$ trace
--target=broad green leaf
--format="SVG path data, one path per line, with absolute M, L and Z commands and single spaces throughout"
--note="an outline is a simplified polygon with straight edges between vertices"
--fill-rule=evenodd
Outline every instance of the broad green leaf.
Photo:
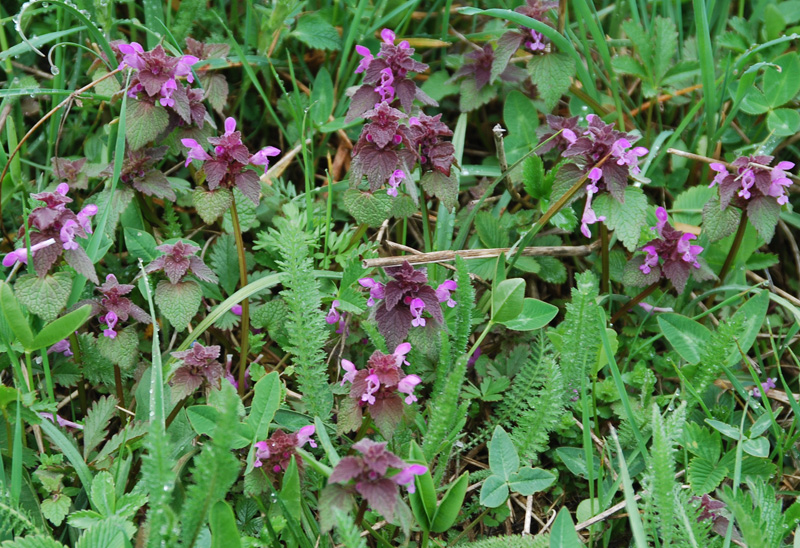
M 750 200 L 747 207 L 748 218 L 753 226 L 765 243 L 769 243 L 774 235 L 775 229 L 780 218 L 781 206 L 773 197 L 762 197 Z
M 507 328 L 518 331 L 530 331 L 542 328 L 551 322 L 558 313 L 558 308 L 551 304 L 532 298 L 525 298 L 522 312 L 515 318 L 508 321 L 502 322 Z
M 742 358 L 742 353 L 747 353 L 753 345 L 764 322 L 767 312 L 770 298 L 769 291 L 763 291 L 743 304 L 735 314 L 733 318 L 741 318 L 742 322 L 742 328 L 741 335 L 733 346 L 727 363 L 729 366 L 738 363 Z
M 584 478 L 588 477 L 588 470 L 586 464 L 586 457 L 583 449 L 575 447 L 560 447 L 556 449 L 556 454 L 573 474 Z M 599 464 L 596 459 L 593 459 L 593 477 L 597 477 Z
M 480 504 L 487 507 L 492 508 L 498 507 L 505 503 L 508 498 L 509 494 L 508 484 L 503 479 L 496 475 L 492 475 L 485 480 L 482 486 L 480 494 Z
M 539 155 L 535 154 L 525 159 L 523 163 L 523 181 L 526 192 L 533 198 L 539 200 L 545 198 L 549 198 L 551 191 L 551 185 L 547 184 L 548 180 L 546 179 L 542 160 Z
M 519 471 L 511 476 L 509 480 L 509 486 L 511 490 L 524 496 L 528 496 L 541 491 L 552 485 L 556 478 L 554 474 L 545 470 L 538 468 L 526 467 L 519 468 Z
M 569 88 L 572 78 L 576 74 L 575 61 L 571 56 L 565 53 L 551 53 L 547 55 L 534 55 L 527 66 L 532 82 L 536 84 L 541 98 L 544 104 L 544 112 L 551 112 L 561 97 Z
M 770 444 L 767 438 L 763 437 L 745 440 L 742 447 L 745 452 L 756 457 L 762 458 L 766 458 L 769 456 Z
M 282 386 L 277 372 L 273 372 L 266 375 L 255 385 L 253 401 L 247 421 L 253 429 L 255 441 L 266 439 L 269 431 L 269 425 L 273 418 L 281 402 L 281 396 Z
M 767 128 L 776 135 L 786 137 L 795 134 L 800 128 L 800 114 L 796 109 L 780 108 L 770 112 L 767 117 Z
M 208 436 L 212 438 L 215 431 L 217 423 L 220 418 L 220 413 L 218 409 L 208 405 L 198 405 L 187 408 L 187 416 L 193 429 L 199 434 Z M 248 424 L 242 423 L 238 423 L 234 430 L 233 440 L 231 444 L 234 449 L 238 449 L 246 447 L 252 443 L 253 431 Z
M 456 206 L 458 197 L 458 183 L 457 179 L 452 171 L 450 177 L 438 171 L 427 171 L 420 180 L 420 184 L 427 194 L 435 196 L 440 199 L 441 202 L 449 211 Z M 395 216 L 398 216 L 395 212 Z
M 523 310 L 524 302 L 525 280 L 520 278 L 512 278 L 501 282 L 492 290 L 492 321 L 499 323 L 503 323 L 516 318 Z
M 750 428 L 749 437 L 754 438 L 764 433 L 772 424 L 773 420 L 769 413 L 763 413 L 754 423 Z
M 409 496 L 415 515 L 419 512 L 414 506 L 418 506 L 424 514 L 423 518 L 427 528 L 430 529 L 430 525 L 437 510 L 436 494 L 436 490 L 430 470 L 423 474 L 415 476 L 415 485 L 416 489 L 414 493 L 410 493 Z M 416 442 L 412 440 L 409 455 L 409 462 L 419 463 L 427 466 L 427 461 L 423 452 Z
M 688 473 L 689 483 L 694 494 L 698 496 L 709 493 L 715 489 L 724 480 L 728 473 L 727 467 L 718 463 L 713 463 L 706 458 L 696 457 L 690 461 Z
M 703 206 L 702 221 L 702 234 L 708 237 L 710 242 L 716 242 L 734 233 L 740 221 L 741 217 L 739 210 L 730 206 L 721 210 L 719 196 L 715 195 Z
M 256 213 L 256 205 L 237 188 L 234 188 L 233 193 L 234 201 L 238 216 L 241 229 L 243 233 L 260 225 Z M 223 217 L 222 226 L 224 231 L 232 235 L 235 232 L 233 226 L 230 208 L 224 212 Z
M 385 191 L 380 191 L 373 193 L 362 192 L 356 189 L 349 189 L 344 192 L 343 199 L 344 208 L 353 216 L 358 223 L 363 223 L 373 227 L 377 227 L 381 225 L 383 221 L 390 217 L 393 208 L 392 197 L 388 196 Z
M 32 342 L 29 350 L 36 350 L 50 346 L 68 337 L 83 325 L 90 317 L 92 308 L 91 305 L 85 305 L 80 308 L 71 312 L 47 325 L 38 333 Z
M 509 435 L 501 426 L 497 426 L 489 443 L 489 466 L 492 472 L 507 482 L 518 471 L 520 464 L 518 453 Z
M 169 116 L 166 109 L 153 102 L 128 99 L 126 109 L 126 138 L 131 149 L 136 150 L 153 141 L 167 128 L 169 121 Z
M 42 277 L 32 274 L 27 274 L 19 277 L 15 283 L 14 290 L 19 302 L 31 312 L 38 315 L 47 322 L 53 321 L 57 318 L 60 311 L 66 307 L 72 287 L 72 276 L 65 272 L 59 272 Z
M 214 222 L 230 208 L 233 202 L 233 196 L 230 190 L 221 188 L 211 191 L 206 191 L 200 187 L 197 187 L 192 196 L 192 202 L 197 212 L 206 224 L 210 224 Z
M 180 332 L 185 330 L 188 324 L 197 313 L 202 300 L 202 290 L 198 283 L 190 280 L 172 284 L 165 280 L 161 280 L 158 285 L 155 292 L 155 302 L 164 316 L 169 320 L 171 325 Z
M 795 52 L 791 52 L 783 55 L 773 62 L 782 69 L 779 71 L 773 67 L 768 68 L 764 75 L 763 83 L 764 94 L 771 108 L 778 107 L 783 105 L 792 100 L 800 91 L 800 56 Z
M 210 512 L 209 519 L 209 524 L 211 531 L 211 548 L 241 548 L 241 535 L 237 527 L 235 516 L 231 507 L 224 501 L 217 501 L 213 506 Z
M 64 519 L 68 515 L 71 502 L 70 497 L 62 493 L 56 493 L 46 498 L 41 502 L 41 510 L 43 515 L 55 526 L 60 526 Z
M 552 525 L 550 537 L 550 548 L 582 548 L 583 544 L 580 540 L 575 530 L 575 526 L 569 511 L 566 507 L 562 507 Z
M 26 348 L 31 348 L 34 337 L 27 320 L 22 311 L 18 301 L 13 292 L 9 284 L 0 281 L 0 306 L 8 324 L 20 343 Z
M 135 259 L 141 258 L 146 264 L 155 259 L 160 253 L 156 251 L 157 242 L 153 236 L 146 231 L 136 228 L 126 227 L 124 230 L 124 235 L 126 247 L 130 255 Z
M 755 115 L 759 115 L 768 112 L 770 109 L 770 105 L 764 93 L 757 88 L 753 87 L 749 91 L 743 98 L 740 105 L 741 110 L 748 114 Z M 767 68 L 767 72 L 774 69 Z
M 718 431 L 723 435 L 734 440 L 738 440 L 740 436 L 739 429 L 732 426 L 726 423 L 717 420 L 711 419 L 707 419 L 704 421 L 713 428 Z
M 317 12 L 314 12 L 301 16 L 298 20 L 296 29 L 290 35 L 297 38 L 311 48 L 327 50 L 337 50 L 341 49 L 342 40 L 336 29 L 330 21 Z
M 669 313 L 658 315 L 658 323 L 664 335 L 673 347 L 683 359 L 692 364 L 700 363 L 702 349 L 711 336 L 710 331 L 703 325 L 682 315 Z
M 135 326 L 131 325 L 118 331 L 116 337 L 112 338 L 100 335 L 97 340 L 97 347 L 101 355 L 120 367 L 123 371 L 127 371 L 133 368 L 137 363 L 139 356 L 138 346 L 139 342 L 138 334 Z
M 642 228 L 646 223 L 648 204 L 646 197 L 641 189 L 633 186 L 628 186 L 625 190 L 625 200 L 622 204 L 608 194 L 603 194 L 596 197 L 593 206 L 598 216 L 606 216 L 605 224 L 610 230 L 614 230 L 618 238 L 629 251 L 634 251 L 638 245 Z
M 95 477 L 93 482 L 91 495 L 92 501 L 99 512 L 105 516 L 112 516 L 116 511 L 116 505 L 115 484 L 113 476 L 107 471 L 100 471 Z
M 222 234 L 216 241 L 211 249 L 208 260 L 209 267 L 216 273 L 219 279 L 219 286 L 223 288 L 226 294 L 231 295 L 236 289 L 236 287 L 240 280 L 240 276 L 237 249 L 234 236 L 231 234 Z
M 536 131 L 538 125 L 538 117 L 531 114 L 535 112 L 534 102 L 518 90 L 513 90 L 506 96 L 503 108 L 503 118 L 508 135 L 504 141 L 508 164 L 515 162 L 525 154 L 535 147 L 538 142 Z
M 330 74 L 326 68 L 322 67 L 317 73 L 311 91 L 311 100 L 310 113 L 312 122 L 317 126 L 327 123 L 332 112 L 335 96 L 332 79 Z
M 431 527 L 431 531 L 439 533 L 443 533 L 449 530 L 455 521 L 462 507 L 468 485 L 468 473 L 464 472 L 460 477 L 449 486 L 437 508 L 432 520 Z

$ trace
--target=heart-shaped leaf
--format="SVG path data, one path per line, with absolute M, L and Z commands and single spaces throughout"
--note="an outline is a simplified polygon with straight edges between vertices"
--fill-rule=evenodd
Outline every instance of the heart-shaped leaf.
M 485 480 L 482 486 L 480 496 L 480 504 L 490 508 L 495 508 L 501 506 L 508 499 L 509 493 L 508 484 L 501 478 L 493 474 Z
M 205 223 L 210 224 L 217 220 L 219 217 L 229 209 L 233 202 L 233 196 L 229 189 L 219 189 L 212 191 L 206 191 L 201 188 L 197 188 L 194 192 L 192 198 L 193 205 L 198 213 Z
M 509 480 L 509 485 L 512 491 L 516 492 L 524 496 L 528 496 L 538 492 L 542 491 L 551 485 L 556 479 L 555 475 L 545 470 L 539 468 L 521 467 L 517 473 L 513 474 Z
M 163 314 L 178 331 L 183 331 L 199 309 L 202 299 L 202 291 L 200 285 L 193 281 L 186 281 L 172 284 L 163 279 L 158 285 L 155 292 L 155 302 Z

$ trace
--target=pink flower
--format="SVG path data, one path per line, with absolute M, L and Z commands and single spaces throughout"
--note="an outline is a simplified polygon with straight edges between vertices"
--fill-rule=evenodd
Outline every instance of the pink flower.
M 60 237 L 64 250 L 71 250 L 78 249 L 79 245 L 74 240 L 76 236 L 75 233 L 75 227 L 79 226 L 77 222 L 72 219 L 68 219 L 64 224 L 60 230 Z
M 174 73 L 176 77 L 186 76 L 188 83 L 193 83 L 194 79 L 191 67 L 199 61 L 199 59 L 192 55 L 185 55 L 180 58 L 175 68 Z
M 241 316 L 242 314 L 243 308 L 242 310 L 242 305 L 238 304 L 237 305 L 233 305 L 231 308 L 231 312 L 235 315 L 237 316 Z
M 315 425 L 309 425 L 304 427 L 303 427 L 296 433 L 297 437 L 297 447 L 301 447 L 308 443 L 312 448 L 316 448 L 317 446 L 316 442 L 311 438 L 315 432 Z
M 339 300 L 335 300 L 331 303 L 331 307 L 325 319 L 326 323 L 332 325 L 338 322 L 341 318 L 341 314 L 337 310 L 338 305 L 339 307 L 340 302 Z
M 440 302 L 446 302 L 448 307 L 452 308 L 456 306 L 457 303 L 451 297 L 451 293 L 457 289 L 457 283 L 453 280 L 445 280 L 436 290 L 436 295 Z
M 83 426 L 74 422 L 64 419 L 56 414 L 54 422 L 54 414 L 47 412 L 40 412 L 39 415 L 53 423 L 57 423 L 61 427 L 83 430 Z
M 113 339 L 118 335 L 114 328 L 118 322 L 118 317 L 114 312 L 110 311 L 100 320 L 107 324 L 107 329 L 105 329 L 103 333 L 105 337 Z
M 355 71 L 356 74 L 363 72 L 367 69 L 374 58 L 372 54 L 369 49 L 364 46 L 356 45 L 355 48 L 356 52 L 364 58 L 360 62 L 358 67 Z
M 765 395 L 772 389 L 776 388 L 776 384 L 777 378 L 768 378 L 767 381 L 761 383 L 760 388 L 753 388 L 752 392 L 753 397 L 761 398 L 761 389 Z
M 405 177 L 405 173 L 401 170 L 397 169 L 390 176 L 388 181 L 389 187 L 387 190 L 387 194 L 391 196 L 396 197 L 398 194 L 397 188 L 398 188 L 401 182 Z
M 263 464 L 262 460 L 267 460 L 271 455 L 270 449 L 269 449 L 267 441 L 259 441 L 254 444 L 256 451 L 253 466 L 259 469 Z
M 347 382 L 353 383 L 353 382 L 358 371 L 355 366 L 351 361 L 345 359 L 341 359 L 341 366 L 345 373 L 340 384 L 342 386 Z
M 581 231 L 584 236 L 588 238 L 592 237 L 589 229 L 589 225 L 606 220 L 605 216 L 597 216 L 591 206 L 592 198 L 594 194 L 598 192 L 597 182 L 602 176 L 602 171 L 598 168 L 593 168 L 590 172 L 588 177 L 593 182 L 587 186 L 587 197 L 581 221 Z
M 249 162 L 250 164 L 260 166 L 264 166 L 264 172 L 265 174 L 269 165 L 269 157 L 273 157 L 279 155 L 281 151 L 275 147 L 267 146 L 254 154 L 250 157 Z
M 232 117 L 227 117 L 224 123 L 225 132 L 223 136 L 229 136 L 233 134 L 236 130 L 236 124 L 237 126 L 236 120 Z
M 390 103 L 394 100 L 394 96 L 395 92 L 394 87 L 391 86 L 394 80 L 394 76 L 392 72 L 391 68 L 386 68 L 380 71 L 380 80 L 379 84 L 374 90 L 381 96 L 381 100 Z
M 47 353 L 62 353 L 66 358 L 73 355 L 71 348 L 69 339 L 64 339 L 52 345 L 48 350 Z
M 643 303 L 639 303 L 639 306 L 649 313 L 658 312 L 674 312 L 674 309 L 670 307 L 656 307 L 647 303 L 641 302 Z
M 751 189 L 755 183 L 755 172 L 751 169 L 745 169 L 739 177 L 742 183 L 742 190 L 737 194 L 741 197 L 745 199 L 751 199 L 750 187 Z
M 540 33 L 530 28 L 531 41 L 526 41 L 525 46 L 532 51 L 541 51 L 545 50 L 546 45 L 544 41 L 544 36 Z
M 409 365 L 409 362 L 404 357 L 410 352 L 411 348 L 411 343 L 405 342 L 396 347 L 392 355 L 397 359 L 397 366 L 405 365 Z
M 162 84 L 160 92 L 162 96 L 159 101 L 161 105 L 167 107 L 175 107 L 175 101 L 171 97 L 174 91 L 177 90 L 177 83 L 173 77 Z
M 661 235 L 665 226 L 666 226 L 668 219 L 668 215 L 666 209 L 662 207 L 658 207 L 656 210 L 657 224 L 655 227 L 651 227 L 651 230 L 657 231 L 659 235 Z
M 422 317 L 422 313 L 425 307 L 425 302 L 421 299 L 415 298 L 411 300 L 409 305 L 409 309 L 413 317 L 411 325 L 415 327 L 421 327 L 426 325 L 426 320 Z
M 397 474 L 391 478 L 396 484 L 405 486 L 410 494 L 415 492 L 415 487 L 414 476 L 425 474 L 428 470 L 427 466 L 416 464 L 412 464 L 402 470 Z
M 361 286 L 370 289 L 370 295 L 367 304 L 368 308 L 374 306 L 376 301 L 385 298 L 385 288 L 384 284 L 377 282 L 372 278 L 362 278 L 357 281 Z
M 380 34 L 382 39 L 386 44 L 393 45 L 396 37 L 395 33 L 389 29 L 383 29 Z
M 787 161 L 779 162 L 779 163 L 770 173 L 771 181 L 767 195 L 778 198 L 777 202 L 781 205 L 788 203 L 788 198 L 785 194 L 785 189 L 793 184 L 792 182 L 788 177 L 784 170 L 792 169 L 795 164 Z
M 21 247 L 12 252 L 8 253 L 4 258 L 2 262 L 3 266 L 8 267 L 12 266 L 18 262 L 28 265 L 27 247 Z M 37 251 L 56 243 L 55 239 L 51 238 L 40 243 L 31 246 L 31 252 L 33 255 Z
M 721 184 L 724 180 L 729 174 L 725 165 L 720 163 L 710 163 L 710 168 L 718 174 L 715 177 L 709 185 L 709 188 L 711 188 L 716 184 Z
M 124 54 L 122 62 L 120 64 L 120 68 L 125 65 L 137 70 L 141 70 L 145 68 L 145 63 L 141 56 L 144 52 L 143 47 L 137 42 L 133 42 L 130 44 L 121 44 L 118 46 L 120 51 Z
M 91 204 L 84 207 L 77 215 L 78 222 L 87 234 L 93 234 L 90 218 L 98 213 L 98 209 L 97 205 Z
M 421 378 L 414 374 L 408 375 L 399 381 L 397 388 L 398 391 L 407 395 L 404 402 L 409 405 L 417 401 L 417 397 L 413 393 L 415 386 L 421 383 Z
M 370 405 L 375 404 L 376 399 L 374 395 L 380 388 L 380 381 L 377 375 L 373 373 L 366 377 L 366 387 L 365 391 L 361 396 L 362 401 L 366 402 Z
M 700 265 L 697 261 L 697 255 L 703 251 L 703 247 L 689 244 L 690 241 L 696 239 L 696 235 L 689 233 L 684 233 L 681 237 L 677 245 L 677 249 L 678 253 L 682 254 L 682 260 L 690 264 L 696 268 L 700 268 Z
M 647 255 L 643 264 L 639 267 L 641 271 L 645 274 L 649 274 L 652 268 L 658 265 L 659 258 L 658 254 L 653 246 L 646 246 L 641 249 L 647 253 Z
M 211 160 L 212 158 L 195 139 L 182 139 L 181 142 L 184 146 L 190 149 L 185 163 L 185 167 L 188 167 L 192 160 L 197 160 L 204 161 Z

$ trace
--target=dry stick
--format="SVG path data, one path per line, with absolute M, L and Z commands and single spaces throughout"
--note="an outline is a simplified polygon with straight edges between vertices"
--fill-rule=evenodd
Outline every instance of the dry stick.
M 71 93 L 60 103 L 41 118 L 25 135 L 19 142 L 8 158 L 7 162 L 0 174 L 0 181 L 4 180 L 10 166 L 11 162 L 22 146 L 38 128 L 42 126 L 45 122 L 59 110 L 72 101 L 77 96 L 85 92 L 106 79 L 117 74 L 121 69 L 118 68 L 85 86 Z M 2 190 L 0 187 L 0 218 L 2 215 Z
M 800 307 L 800 299 L 777 287 L 770 283 L 769 284 L 769 289 L 776 294 L 784 298 L 796 306 Z M 768 283 L 768 280 L 765 279 L 753 272 L 748 270 L 745 275 L 752 280 L 758 283 Z
M 426 264 L 453 261 L 457 256 L 467 260 L 497 257 L 510 251 L 514 248 L 492 248 L 488 249 L 449 250 L 425 253 L 420 253 L 415 255 L 395 257 L 385 257 L 362 260 L 363 268 L 384 267 L 401 265 L 406 261 L 412 264 Z M 533 256 L 568 257 L 585 256 L 597 250 L 600 244 L 599 240 L 589 245 L 573 246 L 551 246 L 527 247 L 520 250 L 520 256 Z M 398 244 L 386 242 L 393 248 Z M 405 250 L 410 252 L 410 248 Z
M 687 152 L 672 148 L 668 148 L 667 153 L 693 160 L 708 163 L 719 163 L 734 171 L 738 171 L 738 168 L 730 163 L 720 160 Z M 771 171 L 776 168 L 751 162 L 751 164 Z M 800 176 L 795 175 L 790 173 L 786 173 L 786 176 L 798 181 L 800 181 Z
M 659 104 L 667 101 L 672 98 L 690 93 L 696 90 L 702 89 L 703 85 L 701 83 L 679 90 L 672 94 L 664 94 L 659 96 L 654 100 L 645 102 L 640 107 L 632 109 L 630 113 L 631 116 L 635 116 L 641 112 L 650 108 L 655 104 Z

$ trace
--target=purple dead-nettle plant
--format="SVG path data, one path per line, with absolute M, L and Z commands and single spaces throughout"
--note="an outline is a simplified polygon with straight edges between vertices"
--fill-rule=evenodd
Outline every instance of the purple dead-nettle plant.
M 405 357 L 411 349 L 410 343 L 403 343 L 396 348 L 393 354 L 388 355 L 376 350 L 368 360 L 366 369 L 358 370 L 353 362 L 344 359 L 340 362 L 344 373 L 341 384 L 350 383 L 349 399 L 344 401 L 340 409 L 341 423 L 353 431 L 361 426 L 364 412 L 367 412 L 386 438 L 390 437 L 403 418 L 403 400 L 408 406 L 417 401 L 414 390 L 421 380 L 417 375 L 406 375 L 401 366 L 407 364 Z
M 253 466 L 257 468 L 262 468 L 267 471 L 276 474 L 286 471 L 291 462 L 292 457 L 297 455 L 296 449 L 301 448 L 307 443 L 315 449 L 317 445 L 312 437 L 315 433 L 315 425 L 309 425 L 299 429 L 297 432 L 288 434 L 279 429 L 275 430 L 268 440 L 255 442 L 255 459 Z M 296 458 L 297 467 L 301 472 L 303 467 L 301 458 Z
M 177 284 L 189 273 L 206 282 L 215 283 L 219 280 L 215 273 L 205 265 L 202 259 L 195 255 L 201 248 L 193 244 L 179 241 L 174 244 L 164 244 L 155 248 L 163 254 L 151 262 L 144 270 L 148 273 L 163 271 L 171 284 Z
M 548 127 L 541 128 L 539 140 L 544 141 L 560 132 L 554 139 L 543 144 L 538 153 L 543 154 L 556 147 L 560 150 L 563 157 L 570 158 L 572 162 L 561 167 L 558 178 L 575 183 L 583 176 L 587 174 L 587 184 L 582 191 L 587 195 L 581 221 L 581 233 L 588 238 L 592 236 L 588 226 L 604 219 L 596 214 L 592 207 L 592 198 L 601 192 L 608 192 L 618 203 L 624 203 L 629 176 L 638 177 L 641 171 L 638 165 L 639 159 L 648 153 L 648 148 L 632 146 L 637 138 L 632 135 L 615 130 L 613 125 L 605 124 L 597 115 L 591 114 L 586 117 L 589 126 L 585 129 L 579 127 L 577 118 L 566 119 L 547 115 Z M 602 168 L 595 165 L 605 158 Z
M 428 284 L 427 269 L 415 269 L 406 260 L 402 266 L 384 268 L 385 272 L 392 280 L 384 284 L 372 278 L 363 278 L 358 281 L 361 286 L 369 289 L 370 295 L 367 303 L 369 307 L 375 307 L 374 315 L 381 333 L 391 349 L 405 340 L 411 327 L 419 327 L 427 325 L 426 313 L 438 325 L 442 325 L 443 317 L 440 303 L 446 303 L 450 308 L 456 304 L 449 294 L 457 288 L 456 282 L 450 280 L 445 282 L 435 290 Z
M 99 321 L 105 325 L 103 336 L 110 338 L 116 338 L 121 322 L 125 322 L 132 318 L 134 321 L 148 324 L 152 322 L 151 316 L 127 297 L 135 287 L 130 284 L 120 284 L 114 274 L 107 274 L 105 283 L 96 288 L 98 292 L 102 294 L 101 298 L 91 302 L 94 312 L 99 315 Z
M 481 48 L 475 49 L 465 54 L 465 62 L 453 75 L 452 80 L 469 79 L 473 80 L 477 91 L 479 91 L 487 85 L 492 83 L 492 67 L 496 62 L 496 53 L 491 44 L 487 43 Z M 519 82 L 525 78 L 525 72 L 520 68 L 508 63 L 505 68 L 501 69 L 497 77 L 501 80 L 507 82 Z M 508 59 L 504 60 L 507 63 Z
M 717 173 L 709 186 L 719 188 L 719 212 L 733 206 L 745 212 L 764 240 L 770 242 L 779 218 L 781 207 L 788 203 L 787 190 L 793 183 L 788 172 L 796 166 L 793 162 L 781 161 L 774 166 L 770 166 L 774 159 L 771 155 L 742 156 L 731 163 L 732 174 L 727 165 L 720 163 L 711 163 L 710 168 Z M 704 208 L 704 219 L 708 219 L 714 212 Z M 714 236 L 714 240 L 724 237 L 725 233 Z
M 169 149 L 166 145 L 161 147 L 143 148 L 137 150 L 127 149 L 120 174 L 120 181 L 129 185 L 136 190 L 148 196 L 153 196 L 171 201 L 175 200 L 176 196 L 163 172 L 154 167 L 156 163 L 163 159 Z M 102 176 L 111 177 L 113 173 L 113 164 L 101 172 Z
M 390 521 L 394 520 L 395 512 L 399 499 L 398 486 L 405 486 L 410 493 L 415 492 L 414 478 L 427 472 L 427 467 L 419 464 L 409 464 L 386 449 L 387 442 L 375 442 L 365 438 L 354 444 L 353 448 L 362 455 L 343 457 L 335 467 L 328 480 L 329 485 L 336 484 L 337 499 L 336 506 L 346 506 L 353 495 L 357 494 L 364 498 L 372 509 Z
M 648 285 L 656 282 L 663 277 L 669 279 L 678 292 L 682 293 L 691 274 L 698 280 L 704 280 L 713 276 L 698 255 L 703 251 L 703 247 L 691 243 L 697 236 L 677 230 L 668 222 L 667 212 L 662 206 L 656 210 L 657 225 L 651 229 L 658 234 L 658 238 L 652 240 L 640 249 L 646 254 L 634 257 L 626 267 L 627 274 L 626 279 L 630 285 L 639 286 Z
M 449 177 L 452 164 L 456 161 L 454 156 L 455 150 L 454 146 L 451 142 L 445 141 L 441 137 L 449 137 L 454 134 L 445 123 L 441 122 L 441 114 L 434 116 L 428 116 L 423 114 L 409 118 L 408 137 L 418 155 L 420 164 L 423 172 L 435 170 Z
M 82 158 L 75 160 L 71 160 L 66 158 L 52 157 L 51 160 L 54 178 L 59 182 L 64 182 L 68 184 L 70 189 L 87 189 L 89 176 L 86 172 L 87 158 Z
M 179 398 L 183 398 L 192 394 L 204 384 L 210 388 L 219 389 L 224 372 L 223 366 L 218 360 L 221 350 L 219 346 L 214 345 L 206 347 L 195 341 L 189 350 L 170 353 L 173 357 L 181 361 L 181 365 L 176 371 L 170 383 Z
M 522 47 L 535 54 L 543 54 L 548 53 L 550 40 L 541 33 L 537 31 L 521 25 L 519 29 L 511 30 L 503 34 L 498 41 L 495 55 L 492 60 L 494 74 L 500 74 L 509 68 L 509 61 L 515 52 Z M 559 3 L 554 1 L 527 0 L 525 4 L 516 8 L 516 12 L 546 24 L 551 24 L 546 15 L 548 11 L 557 7 Z
M 189 149 L 186 162 L 187 167 L 194 160 L 202 161 L 202 168 L 205 174 L 209 190 L 213 191 L 219 188 L 237 188 L 257 206 L 259 202 L 261 190 L 259 174 L 248 167 L 253 166 L 263 167 L 265 174 L 269 164 L 269 158 L 280 154 L 280 150 L 272 146 L 268 146 L 252 154 L 242 141 L 241 132 L 236 131 L 236 121 L 231 116 L 224 122 L 225 132 L 221 137 L 208 138 L 208 142 L 213 146 L 213 157 L 195 139 L 181 139 L 182 144 Z
M 752 388 L 751 395 L 756 398 L 761 398 L 762 394 L 767 395 L 769 391 L 776 388 L 777 377 L 772 378 L 768 378 L 765 382 L 760 383 L 760 387 Z
M 62 255 L 67 263 L 77 272 L 97 284 L 99 281 L 93 263 L 78 242 L 76 238 L 86 238 L 92 233 L 91 218 L 98 213 L 97 205 L 87 205 L 76 214 L 65 206 L 73 201 L 67 194 L 70 186 L 66 183 L 60 183 L 54 191 L 31 194 L 32 199 L 42 201 L 45 205 L 37 207 L 31 211 L 28 221 L 32 257 L 34 269 L 39 277 L 46 276 Z M 28 252 L 25 246 L 25 226 L 18 231 L 19 248 L 5 256 L 2 262 L 3 266 L 9 267 L 18 262 L 28 264 Z
M 349 333 L 347 326 L 347 313 L 339 310 L 340 302 L 337 298 L 331 302 L 331 307 L 326 316 L 325 321 L 330 325 L 336 325 L 335 332 L 344 336 L 347 337 Z

